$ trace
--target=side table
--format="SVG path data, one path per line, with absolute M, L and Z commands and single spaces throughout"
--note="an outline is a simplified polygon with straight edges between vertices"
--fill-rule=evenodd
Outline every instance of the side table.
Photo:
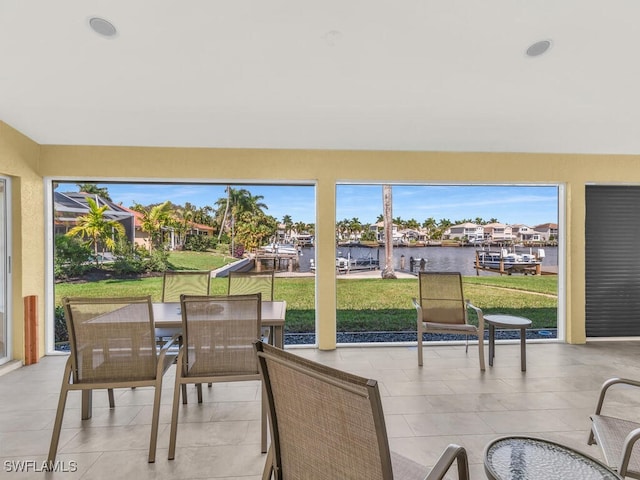
M 495 332 L 496 328 L 509 329 L 520 329 L 521 353 L 521 371 L 526 371 L 526 328 L 530 327 L 532 323 L 531 320 L 522 317 L 500 314 L 484 315 L 485 322 L 489 327 L 489 365 L 493 367 L 493 361 L 495 354 Z
M 515 436 L 499 438 L 491 442 L 485 447 L 484 458 L 484 465 L 487 478 L 494 480 L 621 480 L 620 476 L 604 464 L 589 456 L 565 446 L 542 439 Z

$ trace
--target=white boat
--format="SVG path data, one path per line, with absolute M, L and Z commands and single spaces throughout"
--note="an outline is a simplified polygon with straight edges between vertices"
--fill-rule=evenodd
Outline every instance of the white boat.
M 379 261 L 371 257 L 372 256 L 367 257 L 353 258 L 349 255 L 345 257 L 339 255 L 336 257 L 335 264 L 336 270 L 340 272 L 346 272 L 362 270 L 374 270 L 379 268 Z M 310 261 L 310 270 L 315 272 L 315 263 L 312 258 Z
M 272 243 L 259 248 L 264 251 L 264 252 L 278 254 L 294 255 L 298 254 L 298 248 L 293 244 L 286 244 Z
M 498 251 L 490 251 L 480 250 L 476 251 L 476 266 L 482 268 L 492 269 L 511 272 L 516 271 L 524 272 L 533 271 L 541 264 L 544 257 L 544 250 L 540 249 L 534 254 L 533 252 L 525 253 L 510 252 L 505 249 Z

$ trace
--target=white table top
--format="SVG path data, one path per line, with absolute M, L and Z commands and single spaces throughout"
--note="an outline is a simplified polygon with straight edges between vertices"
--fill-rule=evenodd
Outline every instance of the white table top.
M 181 328 L 182 324 L 182 320 L 179 302 L 166 302 L 164 303 L 153 303 L 154 322 L 156 327 L 161 328 Z M 264 326 L 284 326 L 286 310 L 286 301 L 263 301 L 261 304 L 261 324 Z
M 489 315 L 484 315 L 484 320 L 488 323 L 498 327 L 505 327 L 518 328 L 531 326 L 532 322 L 530 319 L 525 318 L 511 315 L 499 314 L 491 314 Z

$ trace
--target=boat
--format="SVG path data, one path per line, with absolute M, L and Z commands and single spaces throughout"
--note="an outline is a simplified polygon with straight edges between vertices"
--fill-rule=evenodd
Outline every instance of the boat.
M 502 249 L 498 251 L 476 250 L 476 260 L 475 264 L 477 269 L 486 269 L 509 273 L 517 272 L 524 273 L 537 273 L 544 257 L 544 250 L 540 249 L 534 254 L 530 249 L 530 253 L 521 253 Z
M 341 256 L 339 252 L 337 257 L 336 255 L 335 266 L 337 271 L 342 272 L 348 272 L 362 270 L 375 270 L 379 268 L 379 260 L 375 259 L 371 254 L 365 257 L 352 258 L 348 253 L 347 257 Z M 310 270 L 315 272 L 315 263 L 312 258 L 310 261 Z
M 288 244 L 272 243 L 261 247 L 260 248 L 263 252 L 276 254 L 287 255 L 298 255 L 298 250 L 297 246 L 293 244 Z

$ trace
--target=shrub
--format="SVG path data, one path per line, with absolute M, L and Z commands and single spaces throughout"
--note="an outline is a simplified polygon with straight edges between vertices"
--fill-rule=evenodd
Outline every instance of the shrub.
M 55 240 L 54 265 L 54 274 L 57 279 L 77 276 L 81 275 L 92 268 L 91 260 L 92 258 L 92 253 L 90 248 L 87 244 L 76 237 L 69 237 L 65 235 L 56 235 Z
M 225 255 L 229 255 L 231 247 L 229 243 L 218 243 L 216 247 L 216 252 Z
M 65 318 L 64 314 L 64 310 L 62 306 L 59 305 L 55 307 L 54 320 L 54 341 L 56 345 L 63 343 L 67 343 L 69 340 L 68 336 L 68 332 Z
M 184 249 L 187 250 L 203 252 L 209 249 L 215 248 L 217 241 L 215 238 L 204 235 L 188 235 L 184 245 Z
M 168 260 L 169 252 L 163 249 L 154 249 L 151 253 L 145 264 L 145 270 L 148 272 L 163 272 L 167 270 L 169 262 Z
M 114 260 L 113 267 L 114 273 L 121 275 L 144 273 L 146 267 L 145 257 L 150 257 L 147 251 L 143 248 L 134 245 L 124 238 L 120 238 L 117 243 L 114 249 Z

